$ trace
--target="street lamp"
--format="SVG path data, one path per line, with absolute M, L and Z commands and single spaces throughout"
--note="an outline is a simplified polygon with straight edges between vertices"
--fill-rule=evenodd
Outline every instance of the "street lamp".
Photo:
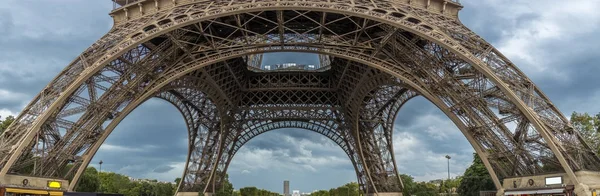
M 102 170 L 102 166 L 103 162 L 104 161 L 100 160 L 99 165 L 99 172 L 100 174 Z
M 452 158 L 448 155 L 446 155 L 445 158 L 447 159 L 448 171 L 448 175 L 447 184 L 450 180 L 450 173 L 449 160 Z M 449 189 L 448 190 L 448 195 L 449 195 L 451 190 Z M 451 187 L 447 187 L 449 188 Z
M 450 179 L 450 173 L 449 170 L 450 172 L 449 161 L 449 160 L 452 158 L 448 155 L 445 156 L 445 157 L 448 161 L 448 179 Z

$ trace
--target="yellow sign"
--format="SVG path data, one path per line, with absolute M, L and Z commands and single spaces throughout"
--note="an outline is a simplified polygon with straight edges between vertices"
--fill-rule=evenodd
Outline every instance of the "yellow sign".
M 58 181 L 48 181 L 48 187 L 50 188 L 54 188 L 58 189 L 62 187 L 62 183 Z

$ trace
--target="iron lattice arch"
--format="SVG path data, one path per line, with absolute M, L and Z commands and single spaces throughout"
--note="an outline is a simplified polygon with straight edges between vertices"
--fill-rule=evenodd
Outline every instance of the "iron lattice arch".
M 501 189 L 500 178 L 566 172 L 576 185 L 580 183 L 573 172 L 585 170 L 600 171 L 600 159 L 573 129 L 566 118 L 548 99 L 533 82 L 492 46 L 460 23 L 456 15 L 460 5 L 451 1 L 367 0 L 289 1 L 280 0 L 156 1 L 141 0 L 112 11 L 115 27 L 80 55 L 43 89 L 0 137 L 0 177 L 11 174 L 70 179 L 76 182 L 101 145 L 123 118 L 148 98 L 159 97 L 175 105 L 183 115 L 189 132 L 189 149 L 186 167 L 179 191 L 215 191 L 209 188 L 219 184 L 232 158 L 240 147 L 255 136 L 273 129 L 287 127 L 303 128 L 325 135 L 341 147 L 353 163 L 361 189 L 367 193 L 402 192 L 402 183 L 399 178 L 392 145 L 393 124 L 396 114 L 408 99 L 421 95 L 442 110 L 458 127 L 482 159 L 497 187 Z M 311 71 L 288 70 L 264 71 L 254 68 L 250 59 L 265 52 L 314 52 L 327 59 L 322 69 Z M 74 165 L 65 175 L 63 171 L 67 165 Z

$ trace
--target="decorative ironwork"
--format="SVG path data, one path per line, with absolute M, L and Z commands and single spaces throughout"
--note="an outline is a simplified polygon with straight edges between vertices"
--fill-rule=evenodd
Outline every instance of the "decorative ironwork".
M 133 110 L 149 98 L 158 97 L 173 103 L 183 114 L 189 133 L 189 152 L 184 177 L 179 187 L 179 191 L 209 191 L 220 182 L 232 158 L 240 147 L 253 137 L 270 130 L 283 127 L 305 128 L 320 133 L 331 139 L 347 153 L 353 163 L 362 190 L 368 193 L 387 192 L 400 192 L 402 188 L 392 146 L 393 121 L 401 106 L 412 97 L 423 96 L 443 111 L 459 128 L 483 160 L 497 187 L 501 187 L 499 179 L 565 171 L 577 187 L 581 183 L 573 172 L 584 170 L 600 171 L 600 159 L 573 130 L 567 119 L 548 99 L 537 86 L 491 45 L 461 24 L 456 18 L 461 6 L 457 2 L 441 0 L 306 0 L 298 1 L 276 0 L 220 0 L 216 1 L 192 0 L 139 0 L 120 4 L 111 14 L 115 20 L 115 27 L 78 57 L 42 90 L 0 137 L 0 177 L 10 173 L 43 177 L 72 178 L 76 182 L 100 146 L 119 122 Z M 256 68 L 264 52 L 317 52 L 323 67 L 317 70 L 285 70 L 266 72 Z M 60 173 L 68 164 L 74 165 L 66 177 Z M 36 161 L 36 168 L 29 173 L 22 169 Z

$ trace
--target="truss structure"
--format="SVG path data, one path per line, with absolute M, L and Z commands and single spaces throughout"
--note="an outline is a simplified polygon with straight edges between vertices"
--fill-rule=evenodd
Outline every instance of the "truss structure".
M 71 191 L 94 155 L 119 122 L 144 101 L 156 97 L 172 103 L 183 115 L 189 132 L 189 149 L 186 168 L 178 190 L 184 192 L 195 191 L 214 192 L 213 187 L 218 186 L 234 155 L 247 141 L 267 131 L 282 128 L 303 128 L 326 136 L 342 148 L 354 166 L 361 189 L 367 193 L 401 192 L 403 187 L 395 161 L 392 143 L 393 124 L 396 114 L 407 101 L 416 96 L 423 96 L 443 111 L 458 127 L 480 156 L 498 188 L 502 178 L 565 172 L 577 186 L 584 186 L 574 173 L 578 171 L 600 171 L 600 159 L 573 129 L 565 117 L 529 78 L 492 46 L 460 23 L 456 17 L 461 4 L 446 0 L 295 0 L 131 0 L 117 2 L 121 7 L 111 13 L 116 22 L 114 28 L 81 54 L 42 90 L 0 137 L 0 177 L 9 174 L 72 179 Z M 264 71 L 256 68 L 264 53 L 281 51 L 318 53 L 323 64 L 321 69 L 309 71 Z

